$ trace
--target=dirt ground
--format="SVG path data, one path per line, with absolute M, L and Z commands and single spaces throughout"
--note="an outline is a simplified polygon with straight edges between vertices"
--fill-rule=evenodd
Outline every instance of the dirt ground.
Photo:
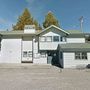
M 54 66 L 48 65 L 31 65 L 27 64 L 19 65 L 7 65 L 3 64 L 5 65 L 0 65 L 0 90 L 90 90 L 90 70 L 88 69 L 78 70 L 80 69 L 65 69 L 61 70 L 61 69 Z

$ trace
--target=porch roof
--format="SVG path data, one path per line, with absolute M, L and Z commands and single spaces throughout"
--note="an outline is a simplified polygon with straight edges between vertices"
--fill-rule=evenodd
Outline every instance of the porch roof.
M 68 43 L 66 44 L 59 44 L 58 46 L 58 50 L 63 51 L 86 51 L 86 52 L 90 51 L 90 43 Z

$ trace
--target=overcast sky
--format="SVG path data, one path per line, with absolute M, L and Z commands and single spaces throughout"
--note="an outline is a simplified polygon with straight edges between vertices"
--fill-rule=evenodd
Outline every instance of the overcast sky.
M 0 30 L 3 29 L 1 30 L 11 29 L 13 23 L 14 25 L 17 21 L 18 15 L 19 17 L 22 13 L 24 9 L 24 8 L 28 8 L 32 15 L 37 21 L 38 19 L 38 21 L 41 25 L 44 20 L 44 18 L 48 11 L 52 11 L 58 20 L 59 20 L 61 28 L 67 30 L 79 30 L 80 28 L 80 24 L 79 19 L 82 15 L 84 18 L 83 28 L 84 32 L 90 32 L 90 0 L 0 0 Z

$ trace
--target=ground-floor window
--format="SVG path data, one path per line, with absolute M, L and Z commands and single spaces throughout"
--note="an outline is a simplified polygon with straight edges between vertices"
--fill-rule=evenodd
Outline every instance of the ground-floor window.
M 83 60 L 87 60 L 87 52 L 75 52 L 75 59 Z

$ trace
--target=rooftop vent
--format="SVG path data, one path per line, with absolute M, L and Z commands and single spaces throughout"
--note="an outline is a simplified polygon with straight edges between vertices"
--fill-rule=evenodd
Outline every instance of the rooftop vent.
M 35 33 L 35 25 L 25 25 L 24 29 L 24 33 Z

